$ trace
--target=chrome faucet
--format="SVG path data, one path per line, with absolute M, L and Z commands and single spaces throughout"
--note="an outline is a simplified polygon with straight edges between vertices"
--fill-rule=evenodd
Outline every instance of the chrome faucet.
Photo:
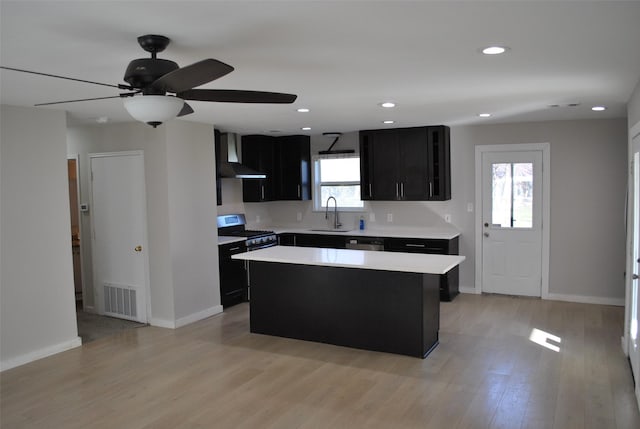
M 337 203 L 336 197 L 330 196 L 327 200 L 326 204 L 325 219 L 328 219 L 329 202 L 332 198 L 335 204 L 334 209 L 334 229 L 337 229 L 343 225 L 339 222 L 338 214 Z

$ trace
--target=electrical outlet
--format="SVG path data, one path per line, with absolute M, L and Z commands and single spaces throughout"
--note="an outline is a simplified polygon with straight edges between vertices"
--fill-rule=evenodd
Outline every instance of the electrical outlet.
M 445 214 L 444 216 L 444 220 L 448 223 L 451 223 L 451 215 L 449 214 Z
M 473 203 L 468 203 L 467 206 L 467 212 L 472 213 L 474 211 L 474 207 Z
M 297 212 L 297 217 L 296 215 L 297 221 L 302 221 L 302 214 L 301 212 Z
M 388 213 L 387 216 L 387 222 L 393 222 L 393 215 L 392 213 Z
M 260 223 L 261 220 L 260 215 L 256 215 L 256 223 Z
M 375 213 L 372 212 L 369 214 L 369 218 L 370 222 L 375 222 Z

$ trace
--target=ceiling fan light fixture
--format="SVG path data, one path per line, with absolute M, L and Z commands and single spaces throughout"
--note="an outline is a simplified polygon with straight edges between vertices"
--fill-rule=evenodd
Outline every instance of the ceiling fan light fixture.
M 168 120 L 175 118 L 180 112 L 184 105 L 184 101 L 178 97 L 162 95 L 144 95 L 140 96 L 129 97 L 123 99 L 124 106 L 128 113 L 135 119 L 155 127 Z

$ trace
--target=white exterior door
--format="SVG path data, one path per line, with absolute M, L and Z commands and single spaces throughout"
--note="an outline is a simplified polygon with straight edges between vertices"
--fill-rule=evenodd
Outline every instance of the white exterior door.
M 529 151 L 482 152 L 482 222 L 480 226 L 482 233 L 482 292 L 541 297 L 542 281 L 542 187 L 542 169 L 543 155 L 542 151 L 533 150 Z
M 92 249 L 95 293 L 99 312 L 111 316 L 147 323 L 147 273 L 148 261 L 146 249 L 146 206 L 144 172 L 144 162 L 142 152 L 120 152 L 122 153 L 90 154 L 92 205 L 90 209 L 93 229 Z

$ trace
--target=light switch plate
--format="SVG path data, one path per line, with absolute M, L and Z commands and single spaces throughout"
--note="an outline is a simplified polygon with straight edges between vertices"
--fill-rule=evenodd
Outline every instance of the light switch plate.
M 302 219 L 302 214 L 301 212 L 297 212 L 297 217 L 296 215 L 297 221 L 301 221 Z
M 393 222 L 393 215 L 392 213 L 388 213 L 387 216 L 387 222 Z
M 375 213 L 372 212 L 369 214 L 369 218 L 370 222 L 375 222 Z
M 471 213 L 474 211 L 474 207 L 473 203 L 468 203 L 467 206 L 467 211 Z

